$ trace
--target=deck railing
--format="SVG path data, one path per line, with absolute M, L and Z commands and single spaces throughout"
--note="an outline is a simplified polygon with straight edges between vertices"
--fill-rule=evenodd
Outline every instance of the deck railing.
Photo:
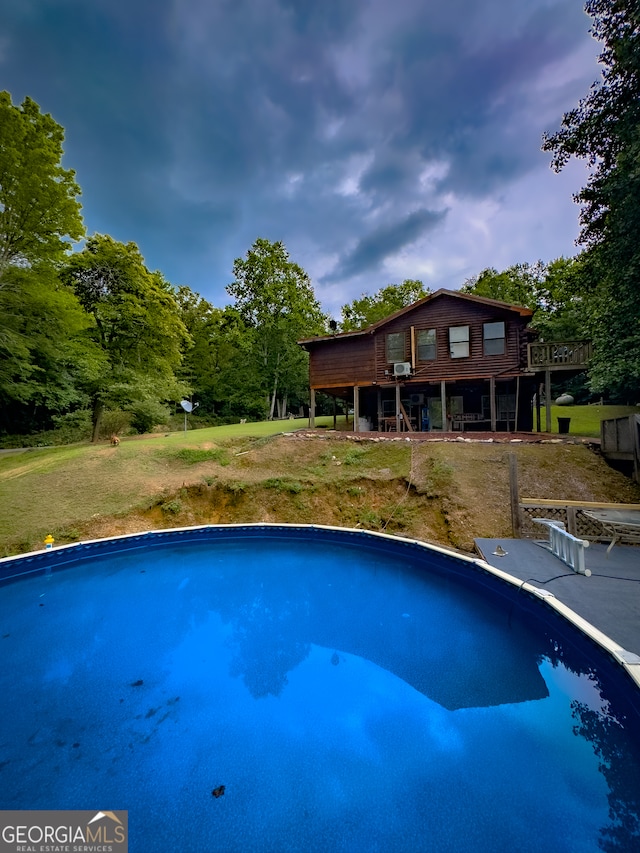
M 582 341 L 554 342 L 545 343 L 541 342 L 531 343 L 527 346 L 528 366 L 529 370 L 536 370 L 549 368 L 554 369 L 573 369 L 582 367 L 587 365 L 591 357 L 592 349 L 590 341 L 580 340 Z

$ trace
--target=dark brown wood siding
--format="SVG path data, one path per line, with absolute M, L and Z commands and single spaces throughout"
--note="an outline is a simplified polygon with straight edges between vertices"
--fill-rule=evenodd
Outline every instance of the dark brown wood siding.
M 407 377 L 404 382 L 412 383 L 471 378 L 487 378 L 491 376 L 512 375 L 521 371 L 527 365 L 522 360 L 522 340 L 527 318 L 521 318 L 517 312 L 468 302 L 458 298 L 443 296 L 419 306 L 415 310 L 387 324 L 375 333 L 375 379 L 378 384 L 393 380 L 393 365 L 386 360 L 386 334 L 404 331 L 406 361 L 411 362 L 411 326 L 415 331 L 416 340 L 415 351 L 416 359 L 411 377 Z M 505 322 L 505 353 L 500 355 L 484 355 L 483 327 L 484 323 Z M 469 326 L 469 357 L 451 358 L 449 346 L 449 327 Z M 436 329 L 437 359 L 428 361 L 417 361 L 417 331 Z
M 371 384 L 375 378 L 374 338 L 370 335 L 360 337 L 331 340 L 309 345 L 310 359 L 310 386 L 316 388 L 327 388 Z

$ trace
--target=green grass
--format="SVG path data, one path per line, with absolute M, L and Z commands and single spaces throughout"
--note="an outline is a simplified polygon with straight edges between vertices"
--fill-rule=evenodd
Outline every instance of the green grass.
M 87 443 L 0 453 L 0 505 L 6 509 L 0 515 L 0 554 L 5 543 L 15 541 L 18 536 L 26 541 L 41 538 L 52 530 L 73 526 L 80 520 L 125 513 L 145 505 L 150 495 L 156 492 L 165 471 L 175 470 L 178 465 L 191 466 L 213 459 L 224 466 L 228 451 L 219 447 L 223 442 L 252 441 L 267 441 L 275 435 L 307 427 L 307 419 L 289 420 L 228 425 L 204 429 L 123 439 L 118 447 L 111 447 L 106 441 L 95 444 Z M 230 490 L 236 493 L 244 489 L 244 484 L 238 483 Z M 321 419 L 329 426 L 334 419 L 328 417 Z
M 222 466 L 226 466 L 230 464 L 229 456 L 226 450 L 222 448 L 207 449 L 203 448 L 196 448 L 184 447 L 172 454 L 174 458 L 183 463 L 192 465 L 210 461 L 216 462 Z
M 592 405 L 584 406 L 563 406 L 551 405 L 551 432 L 558 432 L 558 418 L 570 418 L 569 434 L 590 437 L 598 437 L 600 433 L 600 421 L 604 420 L 627 416 L 631 414 L 640 414 L 640 407 L 632 406 Z M 541 430 L 546 432 L 546 412 L 543 406 L 541 412 Z M 535 412 L 534 414 L 534 426 L 535 424 Z

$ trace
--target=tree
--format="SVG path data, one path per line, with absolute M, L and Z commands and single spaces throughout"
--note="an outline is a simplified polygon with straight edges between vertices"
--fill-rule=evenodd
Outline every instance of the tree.
M 62 261 L 70 245 L 68 240 L 79 240 L 84 233 L 78 198 L 81 190 L 75 181 L 75 172 L 61 166 L 64 131 L 49 115 L 40 113 L 39 106 L 27 96 L 20 107 L 12 105 L 10 93 L 3 91 L 0 95 L 0 287 L 6 282 L 6 273 L 11 265 L 28 266 L 38 263 Z
M 149 272 L 137 246 L 131 242 L 124 244 L 102 235 L 94 235 L 88 239 L 85 249 L 72 257 L 62 275 L 63 280 L 72 287 L 84 309 L 92 316 L 94 324 L 90 334 L 93 341 L 98 344 L 105 358 L 105 367 L 89 386 L 93 412 L 93 440 L 97 440 L 102 412 L 107 405 L 124 407 L 144 421 L 149 410 L 158 411 L 158 403 L 167 400 L 176 400 L 187 390 L 178 383 L 176 374 L 190 339 L 180 314 L 174 291 L 159 272 Z
M 28 268 L 10 267 L 5 274 L 5 285 L 0 291 L 0 427 L 3 431 L 24 433 L 52 427 L 52 418 L 88 404 L 84 388 L 103 368 L 100 350 L 85 336 L 92 322 L 72 292 L 62 284 L 52 267 L 48 265 L 35 265 Z
M 342 331 L 348 331 L 362 329 L 377 322 L 428 295 L 430 291 L 418 280 L 406 279 L 400 285 L 391 284 L 381 288 L 372 296 L 364 292 L 361 297 L 342 307 L 341 312 L 342 316 L 340 327 Z
M 636 401 L 640 396 L 640 206 L 638 202 L 640 195 L 640 3 L 636 0 L 588 0 L 585 9 L 593 18 L 591 32 L 603 45 L 600 61 L 603 67 L 602 79 L 593 85 L 589 94 L 564 116 L 560 130 L 543 138 L 543 149 L 553 153 L 552 167 L 559 172 L 571 157 L 587 159 L 592 173 L 586 185 L 575 197 L 582 206 L 580 218 L 582 226 L 579 242 L 586 248 L 580 285 L 588 296 L 587 309 L 589 331 L 594 343 L 594 356 L 590 372 L 590 382 L 594 390 L 608 392 L 611 396 Z
M 518 305 L 535 310 L 541 306 L 546 296 L 543 283 L 545 278 L 546 270 L 545 265 L 539 261 L 532 265 L 528 263 L 515 264 L 499 273 L 495 268 L 487 268 L 478 275 L 467 280 L 461 288 L 461 292 L 498 300 L 514 305 Z
M 534 312 L 531 324 L 544 340 L 574 340 L 584 336 L 584 310 L 583 301 L 576 293 L 578 276 L 580 267 L 576 259 L 560 257 L 546 265 L 541 260 L 534 264 L 524 263 L 513 265 L 500 273 L 495 268 L 487 268 L 478 275 L 468 279 L 460 291 L 529 308 Z
M 234 306 L 245 327 L 243 349 L 256 371 L 259 386 L 263 392 L 269 419 L 274 417 L 278 401 L 280 417 L 285 415 L 290 397 L 307 395 L 308 371 L 306 355 L 296 343 L 297 339 L 322 333 L 326 327 L 326 319 L 316 298 L 308 274 L 292 260 L 282 242 L 273 243 L 258 237 L 244 259 L 236 258 L 233 268 L 235 281 L 228 285 L 227 291 L 235 300 Z
M 225 416 L 234 415 L 259 417 L 264 415 L 264 406 L 262 396 L 255 382 L 255 370 L 251 370 L 251 356 L 240 356 L 246 346 L 247 330 L 238 313 L 233 307 L 217 308 L 185 286 L 179 286 L 176 296 L 182 319 L 194 344 L 186 352 L 179 374 L 183 381 L 190 386 L 199 403 L 199 412 Z

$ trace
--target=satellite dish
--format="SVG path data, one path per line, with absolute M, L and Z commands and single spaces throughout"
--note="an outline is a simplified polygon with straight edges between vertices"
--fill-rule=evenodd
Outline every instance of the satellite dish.
M 184 411 L 188 413 L 191 413 L 193 409 L 193 406 L 191 402 L 187 400 L 182 400 L 180 404 Z

